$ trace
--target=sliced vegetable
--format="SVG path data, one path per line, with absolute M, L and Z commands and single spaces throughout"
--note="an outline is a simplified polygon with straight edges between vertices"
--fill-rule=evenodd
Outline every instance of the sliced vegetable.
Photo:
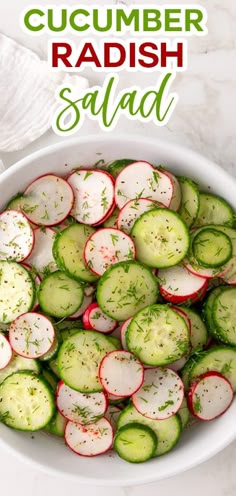
M 112 447 L 113 439 L 113 432 L 112 427 L 109 421 L 104 417 L 95 422 L 88 425 L 86 427 L 76 423 L 70 421 L 66 424 L 65 433 L 65 440 L 67 445 L 71 449 L 76 453 L 80 455 L 89 457 L 99 455 L 106 452 Z
M 79 281 L 73 279 L 61 271 L 57 271 L 44 278 L 40 285 L 38 293 L 38 297 L 41 308 L 47 314 L 59 318 L 65 318 L 74 314 L 80 307 L 83 301 L 83 288 Z
M 0 261 L 0 320 L 3 324 L 11 323 L 16 318 L 22 314 L 31 310 L 33 306 L 35 297 L 35 290 L 32 278 L 26 269 L 15 262 Z
M 190 339 L 188 326 L 184 318 L 178 313 L 167 305 L 161 304 L 147 306 L 147 307 L 139 311 L 133 318 L 128 328 L 127 335 L 127 344 L 130 351 L 141 360 L 142 363 L 148 365 L 165 365 L 175 361 L 184 356 L 189 349 L 189 345 Z
M 5 260 L 12 261 L 21 262 L 27 258 L 30 254 L 33 248 L 34 242 L 34 236 L 33 231 L 30 226 L 28 221 L 24 215 L 20 212 L 12 210 L 8 210 L 0 213 L 0 260 Z
M 104 415 L 107 409 L 108 403 L 107 398 L 104 392 L 99 392 L 91 394 L 87 394 L 76 391 L 65 384 L 61 381 L 58 386 L 56 400 L 58 409 L 63 416 L 69 420 L 84 425 L 96 422 L 100 418 Z
M 148 426 L 136 423 L 123 426 L 117 433 L 114 442 L 114 448 L 120 457 L 130 462 L 134 463 L 138 463 L 143 462 L 151 458 L 154 454 L 156 450 L 157 444 L 157 438 L 154 432 Z
M 201 420 L 212 420 L 223 414 L 230 406 L 233 400 L 234 393 L 231 384 L 227 379 L 217 372 L 207 372 L 191 385 L 188 395 L 188 404 L 192 414 Z
M 128 235 L 117 229 L 111 228 L 105 228 L 97 231 L 90 236 L 85 246 L 84 253 L 84 258 L 88 267 L 97 275 L 102 276 L 107 269 L 112 265 L 124 261 L 133 260 L 135 257 L 135 247 L 133 241 Z
M 53 174 L 47 174 L 40 177 L 33 181 L 26 189 L 24 193 L 25 198 L 22 207 L 22 211 L 30 221 L 37 225 L 50 226 L 60 224 L 69 214 L 72 208 L 74 197 L 72 189 L 66 181 L 60 177 Z
M 161 202 L 168 207 L 173 196 L 173 184 L 171 179 L 167 175 L 160 171 L 154 169 L 152 165 L 144 161 L 140 161 L 131 164 L 121 171 L 116 179 L 115 188 L 115 200 L 118 207 L 120 209 L 130 200 L 140 198 L 145 198 Z
M 69 175 L 68 182 L 71 186 L 74 192 L 75 198 L 73 208 L 71 214 L 78 222 L 90 225 L 95 225 L 103 221 L 108 213 L 112 213 L 114 202 L 114 186 L 113 179 L 107 172 L 98 170 L 85 170 L 81 169 Z
M 132 399 L 133 404 L 137 411 L 146 417 L 156 420 L 162 420 L 170 417 L 178 412 L 182 404 L 184 396 L 184 386 L 178 374 L 169 368 L 156 368 L 154 369 L 149 369 L 145 370 L 143 384 L 137 392 L 133 394 Z
M 84 282 L 93 282 L 97 280 L 97 276 L 93 274 L 84 260 L 84 247 L 89 237 L 95 232 L 92 227 L 79 224 L 72 224 L 57 235 L 53 247 L 53 254 L 59 268 L 64 271 L 70 276 Z
M 49 319 L 42 315 L 34 312 L 30 312 L 18 316 L 12 323 L 9 329 L 9 340 L 14 351 L 25 358 L 38 358 L 46 354 L 53 346 L 55 338 L 55 331 L 53 326 Z
M 142 214 L 136 221 L 132 229 L 131 234 L 135 244 L 137 257 L 139 261 L 153 268 L 162 268 L 171 267 L 181 262 L 185 257 L 189 248 L 190 239 L 187 227 L 184 222 L 178 214 L 167 209 L 158 208 Z
M 13 374 L 5 379 L 0 385 L 0 417 L 2 422 L 15 429 L 26 431 L 36 431 L 45 427 L 53 417 L 55 409 L 53 395 L 49 387 L 42 378 L 28 371 L 22 371 Z
M 60 375 L 63 381 L 70 387 L 83 393 L 91 393 L 103 391 L 98 375 L 99 366 L 101 361 L 107 353 L 114 350 L 115 346 L 101 332 L 78 330 L 78 332 L 72 336 L 67 338 L 62 344 L 58 356 L 58 366 Z
M 160 269 L 158 272 L 158 278 L 160 282 L 160 292 L 163 297 L 168 301 L 174 303 L 180 304 L 185 302 L 189 300 L 196 300 L 201 293 L 203 289 L 207 289 L 208 284 L 207 280 L 202 277 L 192 274 L 182 265 L 178 265 L 165 269 Z
M 83 324 L 85 328 L 86 329 L 90 329 L 101 332 L 105 334 L 113 332 L 117 325 L 117 322 L 109 317 L 100 309 L 99 305 L 95 302 L 94 302 L 87 308 L 83 315 Z
M 100 307 L 106 315 L 118 321 L 123 321 L 136 314 L 142 308 L 156 302 L 158 295 L 158 283 L 156 278 L 148 268 L 135 261 L 129 261 L 116 264 L 106 271 L 99 281 L 97 288 L 97 300 Z
M 99 378 L 104 389 L 110 394 L 119 396 L 128 397 L 135 393 L 142 385 L 144 377 L 144 371 L 143 366 L 139 360 L 131 353 L 127 351 L 120 350 L 116 351 L 113 351 L 107 354 L 101 361 L 99 369 Z

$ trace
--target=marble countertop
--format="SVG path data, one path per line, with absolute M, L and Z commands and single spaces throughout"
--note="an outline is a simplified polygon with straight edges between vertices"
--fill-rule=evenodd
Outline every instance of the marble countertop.
M 160 128 L 151 123 L 130 122 L 124 118 L 120 120 L 114 132 L 127 132 L 138 135 L 162 138 L 172 142 L 182 144 L 202 153 L 219 164 L 236 177 L 235 157 L 236 152 L 236 0 L 204 0 L 203 4 L 208 11 L 208 36 L 201 38 L 194 38 L 189 41 L 189 66 L 187 72 L 179 73 L 172 89 L 178 92 L 180 99 L 172 117 L 166 127 Z M 200 466 L 186 473 L 161 482 L 144 486 L 124 488 L 112 488 L 113 496 L 140 496 L 144 494 L 151 496 L 159 492 L 164 496 L 168 496 L 172 493 L 183 496 L 197 496 L 201 493 L 211 496 L 234 496 L 236 492 L 236 479 L 235 470 L 236 442 L 217 456 Z M 88 496 L 109 496 L 111 489 L 98 487 L 82 487 L 78 484 L 53 477 L 31 468 L 4 451 L 0 449 L 1 465 L 1 491 L 9 496 L 13 496 L 17 491 L 18 496 L 28 496 L 55 493 L 59 496 L 85 489 Z M 42 58 L 46 58 L 46 36 L 32 38 L 20 31 L 18 19 L 21 9 L 31 3 L 29 0 L 9 0 L 0 3 L 0 31 L 35 50 Z M 0 158 L 7 167 L 28 154 L 49 144 L 62 140 L 50 131 L 48 133 L 22 151 L 6 154 L 0 152 Z M 83 136 L 89 134 L 102 133 L 96 122 L 86 120 L 78 135 Z M 156 80 L 155 74 L 135 73 L 135 82 L 144 88 Z M 88 70 L 84 72 L 92 84 L 103 82 L 104 73 L 94 73 Z M 122 71 L 121 84 L 124 88 L 132 84 L 133 75 Z M 189 4 L 188 0 L 172 0 L 172 4 Z M 129 4 L 144 4 L 142 0 L 135 0 Z M 96 4 L 110 4 L 111 0 L 101 1 Z M 84 4 L 93 4 L 92 0 L 85 0 Z M 67 4 L 74 4 L 75 0 L 67 0 Z M 154 0 L 148 0 L 150 4 L 157 5 Z M 41 4 L 48 4 L 47 0 L 41 0 Z

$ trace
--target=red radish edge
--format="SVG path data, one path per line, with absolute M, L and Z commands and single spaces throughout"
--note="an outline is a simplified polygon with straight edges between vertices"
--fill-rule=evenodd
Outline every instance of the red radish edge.
M 187 401 L 189 409 L 192 415 L 200 420 L 208 422 L 220 417 L 221 416 L 228 410 L 232 403 L 234 399 L 234 392 L 231 384 L 229 380 L 224 376 L 218 372 L 216 371 L 209 371 L 200 376 L 192 383 L 188 392 Z M 208 377 L 213 377 L 211 376 L 215 376 L 225 380 L 228 384 L 232 392 L 232 399 L 230 403 L 225 409 L 225 410 L 220 413 L 214 417 L 209 419 L 202 418 L 200 415 L 195 412 L 193 406 L 192 401 L 192 397 L 194 393 L 195 389 L 201 381 L 202 380 Z
M 75 199 L 74 192 L 72 188 L 65 178 L 60 177 L 62 176 L 57 176 L 56 174 L 52 173 L 48 173 L 41 175 L 36 178 L 28 185 L 23 194 L 26 195 L 28 194 L 26 193 L 29 187 L 35 182 L 40 179 L 45 177 L 50 176 L 57 178 L 59 177 L 61 180 L 65 182 L 70 189 L 72 194 L 72 199 L 71 206 L 69 212 L 67 212 L 65 216 L 57 222 L 52 224 L 48 224 L 47 226 L 44 226 L 48 228 L 51 227 L 56 226 L 61 223 L 65 221 L 65 219 L 69 216 L 71 211 L 73 207 L 73 204 Z M 36 223 L 31 221 L 23 211 L 23 213 L 28 221 L 36 226 L 40 227 L 38 223 L 37 225 Z
M 72 422 L 60 409 L 58 405 L 58 396 L 60 388 L 65 384 L 61 379 L 58 383 L 56 393 L 56 405 L 59 412 L 67 421 L 71 421 Z M 103 415 L 105 415 L 106 412 L 108 408 L 109 404 L 108 396 L 105 390 L 100 392 L 103 393 L 105 399 L 106 405 L 106 407 Z M 81 424 L 78 422 L 73 422 L 83 426 L 90 425 L 88 424 Z M 89 394 L 91 393 L 87 393 L 85 394 Z M 91 394 L 93 394 L 92 392 Z
M 82 457 L 90 458 L 96 456 L 98 456 L 105 453 L 111 449 L 113 445 L 114 437 L 114 430 L 111 423 L 108 419 L 106 419 L 107 421 L 110 425 L 112 432 L 112 439 L 110 444 L 108 448 L 105 450 L 99 453 L 93 455 L 91 454 L 89 455 L 81 454 L 76 451 L 71 447 L 67 441 L 67 434 L 66 436 L 67 425 L 73 422 L 69 421 L 67 422 L 65 427 L 64 436 L 65 442 L 68 447 L 76 454 L 79 456 L 84 456 Z M 77 425 L 79 425 L 85 429 L 86 429 L 86 426 L 82 426 L 79 424 Z
M 115 353 L 124 353 L 135 356 L 130 352 L 125 350 L 115 350 L 106 354 L 104 358 L 101 360 L 98 371 L 98 376 L 102 385 L 104 389 L 107 393 L 108 395 L 110 394 L 113 396 L 121 397 L 121 395 L 119 394 L 115 394 L 107 389 L 107 386 L 105 387 L 101 379 L 101 370 L 103 363 L 107 357 L 108 356 Z M 140 361 L 140 367 L 142 370 L 142 378 L 141 383 L 136 389 L 136 390 L 131 393 L 124 395 L 122 395 L 122 398 L 127 398 L 131 396 L 137 392 L 139 390 L 143 383 L 144 377 L 144 368 L 142 363 Z M 136 360 L 139 362 L 139 361 L 137 358 Z
M 85 265 L 89 267 L 89 270 L 99 277 L 101 277 L 101 273 L 96 272 L 94 269 L 95 268 L 90 267 L 86 258 L 86 248 L 91 239 L 94 235 L 96 233 L 92 233 L 88 238 L 85 244 L 84 249 L 83 256 Z M 102 228 L 95 232 L 98 232 L 102 230 L 106 230 L 108 229 L 120 233 L 126 237 L 128 237 L 132 243 L 134 250 L 134 259 L 136 259 L 136 248 L 134 243 L 130 235 L 124 232 L 117 228 L 108 228 L 100 227 Z
M 98 332 L 102 332 L 101 331 L 97 331 L 92 325 L 90 321 L 90 315 L 91 311 L 97 308 L 101 311 L 102 311 L 97 303 L 98 302 L 94 302 L 90 304 L 85 311 L 82 317 L 83 324 L 85 329 L 88 330 L 94 330 Z M 115 320 L 114 325 L 114 329 L 113 327 L 110 331 L 103 333 L 107 335 L 112 333 L 115 329 L 116 328 L 118 323 Z
M 50 319 L 43 314 L 32 311 L 33 312 L 25 312 L 25 313 L 20 315 L 13 321 L 12 322 L 9 328 L 9 341 L 13 351 L 15 351 L 11 343 L 11 337 L 10 332 L 12 324 L 13 324 L 20 318 L 29 313 L 31 314 L 40 315 L 42 316 L 49 321 L 50 325 L 52 325 L 54 330 L 54 338 L 50 347 L 47 351 L 47 352 L 37 356 L 38 357 L 33 359 L 37 359 L 43 357 L 43 356 L 48 354 L 53 348 L 53 347 L 55 344 L 56 336 L 56 332 L 54 327 Z M 30 357 L 23 355 L 17 351 L 16 354 L 24 358 L 29 358 L 30 360 Z

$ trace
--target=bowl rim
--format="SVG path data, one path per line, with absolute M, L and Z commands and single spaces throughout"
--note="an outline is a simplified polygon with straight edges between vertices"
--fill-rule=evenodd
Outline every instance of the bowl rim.
M 129 143 L 134 142 L 140 143 L 141 136 L 136 134 L 130 136 L 120 133 L 121 134 L 113 135 L 93 134 L 86 136 L 74 138 L 69 138 L 64 141 L 52 144 L 35 151 L 6 168 L 0 175 L 0 182 L 10 176 L 16 171 L 24 167 L 33 160 L 54 152 L 79 144 L 83 145 L 89 142 L 97 143 L 110 140 L 119 142 L 121 141 Z M 215 162 L 189 147 L 169 142 L 168 140 L 152 138 L 144 138 L 145 145 L 158 146 L 162 149 L 166 149 L 167 147 L 177 154 L 181 152 L 193 159 L 199 160 L 207 166 L 213 167 L 221 175 L 236 183 L 236 179 L 227 171 Z
M 233 442 L 236 438 L 236 428 L 234 433 L 233 431 L 216 446 L 210 446 L 205 454 L 201 453 L 193 459 L 188 459 L 184 467 L 179 468 L 178 465 L 167 475 L 160 475 L 153 470 L 153 474 L 139 477 L 138 473 L 135 482 L 133 478 L 122 481 L 116 478 L 108 480 L 103 478 L 90 478 L 81 474 L 73 474 L 58 470 L 48 466 L 39 461 L 33 460 L 23 452 L 11 446 L 4 440 L 0 438 L 0 446 L 5 448 L 11 454 L 15 456 L 20 460 L 35 468 L 39 469 L 46 474 L 63 477 L 68 480 L 73 480 L 82 484 L 87 484 L 93 486 L 119 487 L 139 485 L 151 483 L 170 478 L 194 468 L 216 455 Z M 71 147 L 88 144 L 92 141 L 95 144 L 108 142 L 111 140 L 118 143 L 122 141 L 131 144 L 140 143 L 141 136 L 136 134 L 127 135 L 121 133 L 116 135 L 104 134 L 93 134 L 86 136 L 66 139 L 54 144 L 49 145 L 38 150 L 26 156 L 7 168 L 0 176 L 0 184 L 12 176 L 17 171 L 24 168 L 32 161 L 48 155 L 52 153 L 67 149 Z M 214 162 L 188 147 L 174 143 L 172 143 L 167 140 L 146 137 L 143 139 L 145 146 L 158 147 L 163 151 L 169 149 L 174 154 L 184 154 L 186 159 L 194 161 L 196 164 L 199 159 L 202 167 L 209 167 L 214 170 L 222 178 L 232 182 L 236 185 L 236 180 L 230 173 Z

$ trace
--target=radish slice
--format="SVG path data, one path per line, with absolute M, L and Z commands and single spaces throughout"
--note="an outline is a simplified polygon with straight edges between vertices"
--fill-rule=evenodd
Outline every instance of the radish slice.
M 27 258 L 30 254 L 33 248 L 34 242 L 34 236 L 32 228 L 31 228 L 27 219 L 22 213 L 14 210 L 10 210 L 0 213 L 0 260 L 7 260 L 12 261 L 21 262 Z
M 120 209 L 130 200 L 142 197 L 160 202 L 169 207 L 173 194 L 173 182 L 166 174 L 156 169 L 150 164 L 144 161 L 141 161 L 130 164 L 121 171 L 116 179 L 115 188 L 115 201 L 119 209 Z
M 117 326 L 117 322 L 111 318 L 104 314 L 96 302 L 93 303 L 87 308 L 83 315 L 83 320 L 84 328 L 89 330 L 93 330 L 107 334 L 107 333 L 111 333 L 116 327 Z
M 184 386 L 178 374 L 169 368 L 159 367 L 161 368 L 150 369 L 146 369 L 144 375 L 144 381 L 142 386 L 132 397 L 133 403 L 138 412 L 148 418 L 159 420 L 167 419 L 177 413 L 181 406 L 184 398 Z
M 111 423 L 113 430 L 113 432 L 116 432 L 117 428 L 117 422 L 121 412 L 121 409 L 114 405 L 109 405 L 107 410 L 105 414 L 105 418 Z
M 21 356 L 32 359 L 41 357 L 50 351 L 54 344 L 56 337 L 54 328 L 50 320 L 43 315 L 32 312 L 28 312 L 17 317 L 10 326 L 9 331 L 9 337 L 10 343 L 14 351 Z
M 72 389 L 61 381 L 58 386 L 56 398 L 57 407 L 61 414 L 62 415 L 69 420 L 76 422 L 83 425 L 96 422 L 99 418 L 103 416 L 107 409 L 108 405 L 108 401 L 106 396 L 104 392 L 100 392 L 88 394 L 81 393 Z
M 220 268 L 210 269 L 212 268 L 205 268 L 198 265 L 196 261 L 192 258 L 188 261 L 187 259 L 183 261 L 184 265 L 188 271 L 192 274 L 205 279 L 210 279 L 216 277 L 220 272 Z
M 189 358 L 189 354 L 188 354 L 183 357 L 182 357 L 174 362 L 168 365 L 168 367 L 172 370 L 176 372 L 182 369 L 187 362 Z
M 34 281 L 36 290 L 36 294 L 33 308 L 32 309 L 33 312 L 38 308 L 39 304 L 37 296 L 37 291 L 39 287 L 41 282 L 41 278 L 35 273 L 33 269 L 30 265 L 26 263 L 24 263 L 20 264 L 27 269 L 32 277 Z
M 66 424 L 65 433 L 65 441 L 69 448 L 79 455 L 85 456 L 89 457 L 99 455 L 106 452 L 112 447 L 113 441 L 113 430 L 110 422 L 104 417 L 95 423 L 84 426 L 70 421 Z
M 5 369 L 3 368 L 7 367 L 11 360 L 13 355 L 13 352 L 10 344 L 7 338 L 1 332 L 0 335 L 0 370 Z
M 96 289 L 96 287 L 92 285 L 87 285 L 89 286 L 85 286 L 84 291 L 84 295 L 87 296 L 91 296 L 95 293 Z
M 56 234 L 52 229 L 48 228 L 38 228 L 34 230 L 35 244 L 32 252 L 27 262 L 31 264 L 34 269 L 38 272 L 41 277 L 43 277 L 49 273 L 58 270 L 58 268 L 52 254 L 52 249 Z
M 137 199 L 133 199 L 126 203 L 121 209 L 117 219 L 117 228 L 123 231 L 128 234 L 130 233 L 135 222 L 138 217 L 144 213 L 154 208 L 161 207 L 163 209 L 164 205 L 158 202 L 144 198 Z
M 233 400 L 234 395 L 231 383 L 223 376 L 219 372 L 210 371 L 203 375 L 195 382 L 191 386 L 188 395 L 188 405 L 192 414 L 201 420 L 212 420 L 223 414 L 230 406 Z
M 182 303 L 190 299 L 194 299 L 198 297 L 199 293 L 205 288 L 207 288 L 208 283 L 206 278 L 196 276 L 192 274 L 182 265 L 178 265 L 167 269 L 160 269 L 158 272 L 158 277 L 160 281 L 160 291 L 162 296 L 168 301 L 174 303 Z
M 64 221 L 71 211 L 73 205 L 74 197 L 72 189 L 68 183 L 63 179 L 53 174 L 45 174 L 47 175 L 41 176 L 32 182 L 26 189 L 24 193 L 25 199 L 23 203 L 22 209 L 27 218 L 33 223 L 38 225 L 51 226 L 59 224 Z
M 93 300 L 93 297 L 91 296 L 84 296 L 83 302 L 81 306 L 77 311 L 77 312 L 67 318 L 70 320 L 75 320 L 82 316 L 87 309 L 91 304 Z
M 135 246 L 133 240 L 128 235 L 117 229 L 111 228 L 104 228 L 97 231 L 90 236 L 86 243 L 84 251 L 84 257 L 89 269 L 97 275 L 102 276 L 107 269 L 113 264 L 124 261 L 133 260 L 135 257 Z
M 108 353 L 101 362 L 99 369 L 99 378 L 104 388 L 109 394 L 113 394 L 115 396 L 129 396 L 131 395 L 140 388 L 143 382 L 144 372 L 143 366 L 139 360 L 131 353 L 127 351 L 117 350 Z
M 181 205 L 181 196 L 182 196 L 181 192 L 181 188 L 178 180 L 175 175 L 171 172 L 166 170 L 164 170 L 164 172 L 172 181 L 174 190 L 173 191 L 173 195 L 170 203 L 169 208 L 174 211 L 178 211 Z
M 75 200 L 71 214 L 78 222 L 90 225 L 95 225 L 104 221 L 108 214 L 112 213 L 112 209 L 114 208 L 114 184 L 113 179 L 107 172 L 96 170 L 83 170 L 81 169 L 71 174 L 67 181 L 70 184 L 74 192 Z
M 123 323 L 120 328 L 120 338 L 122 346 L 124 350 L 128 350 L 127 344 L 126 341 L 126 335 L 128 328 L 130 321 L 131 323 L 132 317 L 131 317 L 124 322 Z

